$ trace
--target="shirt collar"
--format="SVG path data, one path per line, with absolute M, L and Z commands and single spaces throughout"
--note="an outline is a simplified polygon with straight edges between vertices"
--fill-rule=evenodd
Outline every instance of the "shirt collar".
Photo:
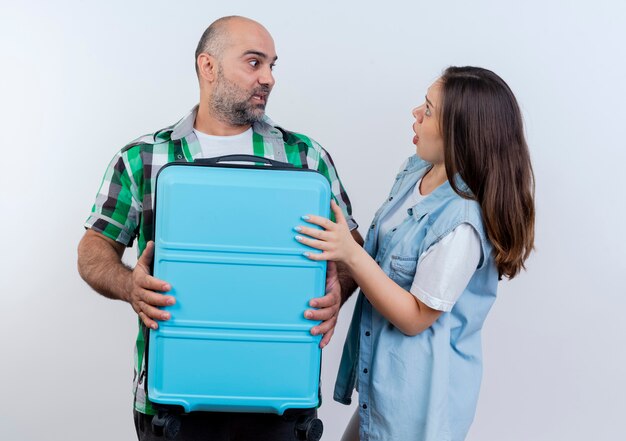
M 429 196 L 412 208 L 411 212 L 414 217 L 419 218 L 437 208 L 443 201 L 452 198 L 459 196 L 452 188 L 449 181 L 446 181 L 435 189 Z M 429 170 L 430 166 L 425 167 L 425 162 L 416 155 L 410 157 L 405 168 L 405 173 L 409 174 L 414 173 L 416 174 L 414 178 L 416 182 Z M 456 186 L 462 193 L 472 194 L 469 188 L 457 172 L 454 178 Z
M 196 117 L 198 111 L 199 105 L 196 105 L 178 122 L 171 128 L 171 140 L 178 140 L 187 137 L 192 134 Z M 252 127 L 253 131 L 267 138 L 278 138 L 282 139 L 282 133 L 278 126 L 266 115 L 264 115 L 262 120 L 254 123 Z
M 412 173 L 419 172 L 417 179 L 421 178 L 430 168 L 431 164 L 422 160 L 418 155 L 412 155 L 408 160 L 403 172 L 401 173 Z M 471 194 L 471 191 L 467 185 L 458 173 L 454 176 L 456 187 L 462 192 Z M 448 181 L 441 186 L 447 192 L 454 192 Z

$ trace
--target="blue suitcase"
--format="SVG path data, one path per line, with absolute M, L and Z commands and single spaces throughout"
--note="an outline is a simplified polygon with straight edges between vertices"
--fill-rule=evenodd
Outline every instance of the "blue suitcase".
M 327 179 L 319 173 L 255 156 L 238 155 L 186 163 L 172 163 L 161 168 L 156 183 L 154 276 L 170 283 L 177 304 L 167 308 L 172 318 L 150 332 L 148 351 L 148 396 L 156 405 L 179 406 L 184 412 L 201 411 L 273 413 L 281 415 L 288 409 L 305 409 L 318 407 L 321 353 L 319 346 L 320 336 L 312 336 L 309 329 L 317 323 L 303 318 L 310 298 L 323 296 L 325 292 L 326 263 L 310 261 L 302 253 L 310 250 L 295 240 L 293 227 L 302 223 L 301 216 L 308 213 L 328 217 L 331 193 Z M 255 161 L 248 165 L 232 164 L 223 161 Z

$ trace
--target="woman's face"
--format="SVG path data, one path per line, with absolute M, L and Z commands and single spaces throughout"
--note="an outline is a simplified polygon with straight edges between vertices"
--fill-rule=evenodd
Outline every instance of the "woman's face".
M 416 152 L 418 156 L 424 160 L 433 164 L 443 164 L 444 160 L 444 152 L 443 139 L 440 130 L 441 91 L 442 85 L 440 80 L 437 81 L 431 85 L 427 91 L 424 103 L 411 111 L 415 119 L 413 127 L 416 136 L 414 137 L 413 142 L 416 146 Z

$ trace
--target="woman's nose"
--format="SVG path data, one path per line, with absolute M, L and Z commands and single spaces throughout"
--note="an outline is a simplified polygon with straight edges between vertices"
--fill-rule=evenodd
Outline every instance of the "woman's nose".
M 424 106 L 422 105 L 413 109 L 412 114 L 419 124 L 420 123 L 421 123 L 423 119 L 423 113 L 424 115 L 423 109 L 424 111 Z

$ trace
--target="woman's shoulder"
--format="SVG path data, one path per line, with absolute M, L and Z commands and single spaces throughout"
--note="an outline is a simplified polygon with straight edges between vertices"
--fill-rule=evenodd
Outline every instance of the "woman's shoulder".
M 440 213 L 433 227 L 443 234 L 447 231 L 451 231 L 459 225 L 464 224 L 469 224 L 475 229 L 482 238 L 486 237 L 480 204 L 476 200 L 461 196 L 452 190 L 447 199 L 446 203 L 442 205 Z

